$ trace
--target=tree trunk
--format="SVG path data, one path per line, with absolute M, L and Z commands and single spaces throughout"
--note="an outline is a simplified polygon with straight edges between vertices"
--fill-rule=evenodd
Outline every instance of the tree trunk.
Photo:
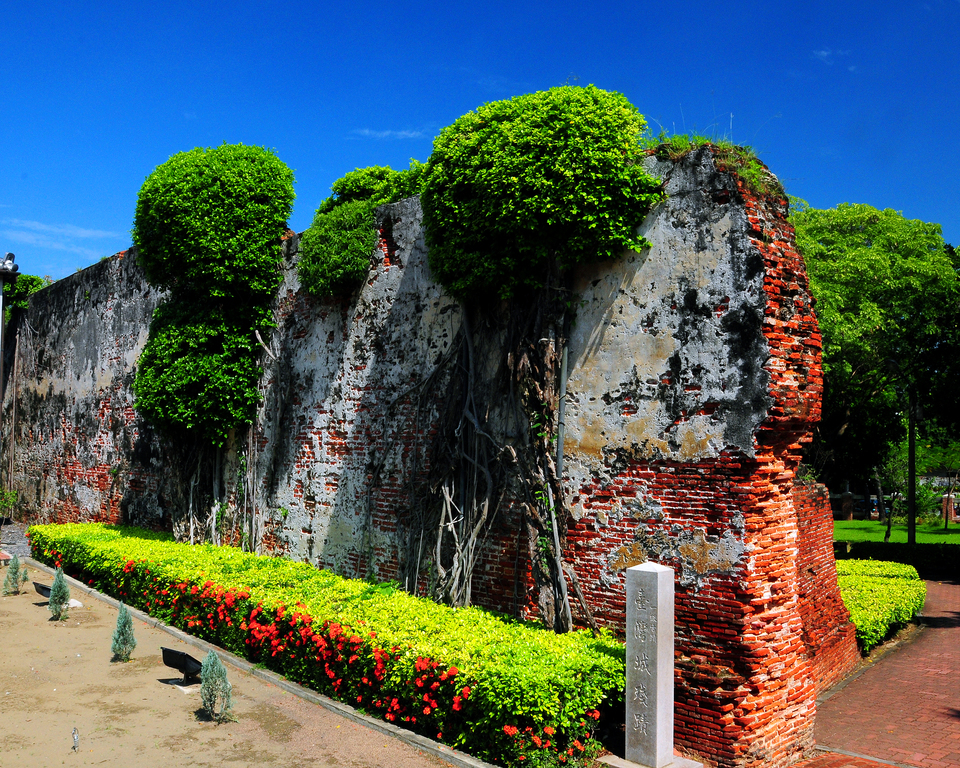
M 886 510 L 882 485 L 878 469 L 874 468 L 874 478 L 876 486 L 878 502 L 878 510 L 881 522 L 887 520 L 888 516 Z
M 909 431 L 908 440 L 908 544 L 916 544 L 916 422 L 916 397 L 915 390 L 911 386 L 908 397 L 908 427 Z

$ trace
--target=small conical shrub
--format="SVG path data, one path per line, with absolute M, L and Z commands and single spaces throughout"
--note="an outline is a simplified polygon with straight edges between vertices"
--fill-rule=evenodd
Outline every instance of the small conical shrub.
M 58 568 L 51 588 L 51 592 L 48 607 L 55 620 L 65 619 L 67 616 L 70 598 L 70 592 L 61 568 Z
M 203 708 L 211 718 L 219 723 L 231 718 L 230 711 L 232 707 L 232 685 L 228 682 L 226 670 L 219 658 L 214 652 L 210 651 L 202 664 L 201 673 L 201 699 Z
M 2 590 L 2 595 L 16 595 L 20 593 L 20 588 L 28 579 L 28 572 L 26 564 L 21 567 L 18 555 L 14 554 L 8 564 L 5 578 L 3 583 Z
M 112 652 L 114 661 L 128 661 L 136 646 L 136 640 L 134 636 L 132 618 L 125 604 L 121 602 L 116 627 L 112 637 Z

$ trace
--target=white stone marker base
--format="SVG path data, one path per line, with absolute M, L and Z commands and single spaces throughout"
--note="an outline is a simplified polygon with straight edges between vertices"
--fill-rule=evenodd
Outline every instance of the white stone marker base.
M 638 764 L 611 754 L 598 758 L 598 761 L 614 768 L 637 768 Z M 674 756 L 672 762 L 660 768 L 703 768 L 703 764 L 683 757 Z

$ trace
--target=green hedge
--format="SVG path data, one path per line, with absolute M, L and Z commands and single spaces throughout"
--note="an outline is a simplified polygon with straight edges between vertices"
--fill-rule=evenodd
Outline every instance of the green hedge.
M 934 579 L 960 580 L 960 544 L 917 544 L 872 542 L 868 541 L 852 542 L 834 541 L 834 553 L 837 560 L 852 559 L 875 559 L 912 565 L 923 578 Z
M 851 615 L 851 619 L 856 627 L 856 636 L 864 651 L 868 651 L 887 637 L 895 626 L 907 623 L 923 608 L 927 589 L 914 567 L 897 562 L 860 560 L 842 560 L 837 562 L 838 581 L 842 598 Z
M 597 638 L 582 631 L 561 635 L 472 608 L 454 609 L 412 596 L 391 586 L 345 579 L 303 563 L 245 553 L 235 548 L 177 544 L 167 535 L 105 524 L 33 525 L 29 530 L 33 556 L 172 625 L 273 669 L 320 692 L 486 759 L 509 765 L 529 765 L 534 761 L 573 762 L 592 751 L 589 733 L 601 702 L 622 696 L 625 665 L 623 645 L 607 634 Z

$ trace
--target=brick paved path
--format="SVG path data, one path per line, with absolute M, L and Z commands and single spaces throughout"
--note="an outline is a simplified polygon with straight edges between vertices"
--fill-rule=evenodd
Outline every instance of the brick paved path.
M 960 768 L 960 583 L 927 581 L 927 599 L 923 614 L 924 629 L 914 642 L 883 658 L 818 705 L 815 736 L 818 747 L 838 749 L 847 754 L 823 755 L 804 764 L 804 768 L 865 768 L 876 764 L 848 756 L 854 755 L 878 759 L 882 762 L 926 768 Z

